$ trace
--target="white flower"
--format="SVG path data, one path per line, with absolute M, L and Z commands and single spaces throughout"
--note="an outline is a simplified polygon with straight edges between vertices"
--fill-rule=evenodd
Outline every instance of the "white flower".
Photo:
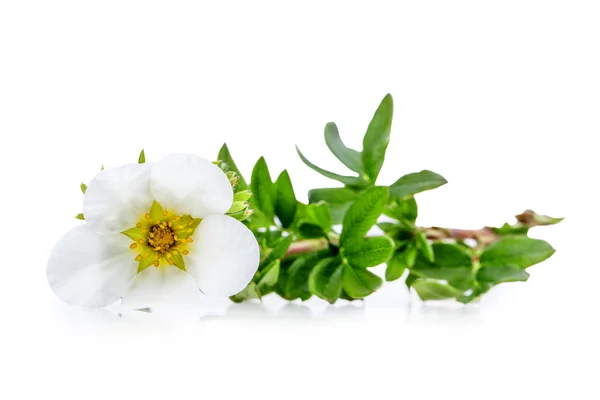
M 50 286 L 59 298 L 69 304 L 91 307 L 107 306 L 122 298 L 124 305 L 134 308 L 152 307 L 165 301 L 200 297 L 200 291 L 207 295 L 228 296 L 238 293 L 250 282 L 259 265 L 259 247 L 254 235 L 240 222 L 226 215 L 233 201 L 233 191 L 227 176 L 215 165 L 199 156 L 175 153 L 155 163 L 131 164 L 101 171 L 90 183 L 84 196 L 83 211 L 86 223 L 70 230 L 55 246 L 48 261 L 47 275 Z

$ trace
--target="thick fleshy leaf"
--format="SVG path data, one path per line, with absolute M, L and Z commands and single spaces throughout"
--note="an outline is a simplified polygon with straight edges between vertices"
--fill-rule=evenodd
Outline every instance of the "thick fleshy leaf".
M 317 166 L 308 160 L 302 153 L 298 147 L 296 147 L 297 152 L 299 156 L 305 165 L 322 175 L 330 179 L 332 179 L 342 183 L 347 186 L 359 188 L 363 188 L 368 186 L 368 182 L 361 178 L 357 177 L 340 175 L 323 169 Z
M 380 277 L 365 269 L 361 268 L 354 268 L 347 264 L 345 264 L 343 274 L 343 289 L 349 296 L 355 299 L 363 298 L 371 294 L 381 287 L 383 282 Z
M 159 267 L 149 267 L 138 273 L 131 282 L 123 298 L 122 305 L 125 307 L 134 309 L 151 308 L 161 308 L 173 306 L 191 306 L 198 305 L 201 300 L 201 294 L 192 277 L 188 274 L 175 266 L 164 265 Z
M 363 237 L 377 221 L 382 212 L 387 200 L 387 187 L 374 187 L 367 190 L 360 195 L 348 209 L 344 218 L 343 224 L 343 228 L 340 239 L 342 246 L 347 241 Z
M 239 169 L 236 165 L 228 148 L 224 143 L 220 150 L 218 155 L 218 159 L 226 163 L 229 171 L 234 171 L 237 175 L 239 180 L 237 186 L 238 190 L 247 190 L 248 186 Z
M 86 225 L 81 225 L 72 229 L 60 239 L 52 251 L 47 266 L 47 276 L 49 284 L 52 289 L 61 300 L 69 304 L 90 307 L 102 307 L 110 305 L 119 299 L 125 292 L 130 280 L 136 274 L 137 264 L 135 254 L 129 247 L 130 241 L 123 235 L 97 235 Z
M 276 198 L 275 201 L 275 211 L 278 218 L 284 228 L 289 227 L 293 222 L 295 217 L 297 206 L 297 202 L 293 187 L 287 170 L 284 170 L 277 179 L 275 183 Z
M 393 113 L 393 100 L 391 95 L 387 94 L 381 102 L 372 119 L 363 138 L 363 145 L 362 158 L 365 171 L 372 183 L 375 183 L 383 164 L 387 147 L 389 142 Z
M 522 268 L 526 268 L 543 261 L 553 255 L 555 251 L 550 244 L 542 240 L 530 238 L 526 236 L 508 236 L 490 245 L 482 254 L 480 260 L 483 265 L 506 265 L 511 264 L 516 265 Z
M 251 280 L 257 270 L 260 261 L 259 246 L 252 232 L 240 222 L 228 216 L 212 215 L 203 219 L 192 237 L 194 241 L 189 248 L 190 253 L 186 257 L 186 269 L 194 278 L 201 291 L 208 295 L 221 296 L 230 296 L 238 293 L 244 289 Z
M 233 200 L 233 191 L 230 183 L 225 173 L 218 167 L 204 158 L 191 154 L 172 154 L 153 164 L 151 171 L 150 188 L 155 199 L 164 209 L 175 211 L 179 214 L 187 214 L 197 218 L 203 218 L 209 215 L 226 213 L 232 204 Z
M 83 211 L 87 224 L 94 232 L 102 234 L 116 234 L 135 225 L 139 218 L 148 212 L 153 201 L 149 186 L 151 163 L 143 164 L 128 164 L 116 168 L 106 169 L 99 172 L 89 184 L 83 199 Z
M 441 300 L 459 297 L 463 295 L 463 292 L 449 285 L 440 282 L 427 280 L 417 280 L 412 283 L 412 288 L 414 288 L 419 296 L 423 301 L 432 300 Z
M 381 236 L 379 237 L 374 237 L 354 240 L 348 245 L 342 248 L 343 255 L 353 267 L 363 268 L 372 267 L 382 264 L 387 261 L 394 251 L 394 243 L 388 236 Z
M 326 124 L 324 134 L 326 143 L 331 152 L 349 169 L 362 175 L 364 170 L 362 164 L 362 156 L 360 152 L 346 147 L 341 139 L 336 123 L 330 122 Z
M 390 186 L 390 197 L 396 199 L 404 198 L 425 191 L 437 188 L 447 183 L 447 180 L 440 175 L 434 172 L 426 170 L 424 170 L 417 173 L 408 174 L 403 176 Z

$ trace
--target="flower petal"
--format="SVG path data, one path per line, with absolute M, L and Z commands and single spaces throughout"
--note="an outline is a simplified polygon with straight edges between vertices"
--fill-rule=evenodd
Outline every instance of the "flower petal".
M 100 234 L 111 233 L 116 234 L 134 226 L 140 217 L 147 213 L 153 202 L 149 187 L 149 183 L 151 164 L 129 164 L 101 171 L 90 183 L 84 196 L 83 211 L 86 222 L 92 230 Z
M 72 229 L 60 239 L 54 248 L 50 256 L 47 267 L 47 277 L 51 288 L 60 299 L 69 304 L 90 307 L 102 307 L 110 305 L 119 299 L 125 291 L 131 278 L 136 274 L 137 264 L 134 260 L 135 256 L 128 247 L 129 244 L 125 236 L 100 236 L 96 234 L 86 225 L 81 225 Z
M 172 209 L 181 214 L 189 214 L 196 218 L 203 218 L 212 214 L 223 214 L 229 210 L 233 201 L 233 191 L 227 176 L 218 167 L 202 157 L 189 154 L 172 154 L 162 159 L 152 166 L 150 186 L 154 197 L 165 209 Z
M 185 305 L 197 305 L 200 301 L 202 296 L 192 277 L 187 273 L 176 267 L 172 266 L 167 266 L 155 267 L 151 266 L 138 273 L 132 281 L 126 293 L 123 297 L 122 306 L 133 309 L 150 308 L 162 308 L 174 305 L 180 306 Z
M 230 296 L 243 290 L 253 277 L 258 268 L 260 259 L 259 246 L 252 232 L 240 222 L 230 217 L 222 215 L 212 215 L 203 219 L 193 236 L 194 242 L 186 261 L 186 269 L 194 278 L 201 291 L 207 295 L 218 296 Z

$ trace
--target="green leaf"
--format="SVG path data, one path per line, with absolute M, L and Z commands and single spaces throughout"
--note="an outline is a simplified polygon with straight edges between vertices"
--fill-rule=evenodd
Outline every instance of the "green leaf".
M 487 248 L 482 254 L 480 260 L 482 265 L 504 265 L 513 264 L 522 268 L 526 268 L 543 261 L 553 255 L 555 251 L 550 244 L 542 240 L 530 238 L 526 236 L 509 236 L 503 238 L 487 247 Z
M 324 250 L 315 253 L 311 253 L 295 260 L 288 269 L 288 277 L 285 288 L 285 298 L 291 300 L 299 298 L 304 301 L 312 296 L 309 289 L 308 282 L 311 272 L 318 262 L 330 254 L 330 250 Z
M 261 157 L 254 166 L 251 178 L 251 188 L 253 195 L 252 200 L 255 205 L 269 221 L 272 221 L 274 216 L 275 191 L 265 159 Z
M 238 187 L 237 185 L 238 190 L 244 190 L 248 188 L 248 186 L 246 182 L 234 161 L 226 144 L 223 144 L 220 150 L 217 158 L 227 164 L 229 171 L 234 171 L 237 175 L 239 179 L 238 182 Z
M 340 175 L 323 169 L 317 166 L 312 163 L 303 155 L 298 147 L 296 147 L 297 152 L 304 164 L 315 171 L 322 175 L 326 177 L 340 182 L 348 186 L 362 188 L 369 186 L 367 182 L 361 178 L 357 177 Z
M 80 213 L 76 215 L 75 218 L 81 220 L 85 220 L 84 215 L 83 213 Z
M 442 300 L 451 298 L 455 298 L 463 295 L 463 292 L 449 285 L 444 284 L 436 281 L 424 280 L 417 280 L 412 283 L 412 286 L 416 291 L 419 296 L 423 301 L 432 300 Z
M 502 265 L 498 266 L 490 265 L 484 265 L 478 270 L 477 277 L 479 281 L 497 284 L 506 282 L 527 281 L 529 277 L 529 273 L 517 265 L 507 264 L 509 265 Z
M 267 255 L 266 255 L 261 263 L 261 266 L 267 266 L 276 260 L 284 256 L 291 244 L 294 236 L 290 235 L 280 239 Z
M 491 228 L 495 233 L 502 236 L 513 235 L 526 235 L 530 228 L 527 226 L 519 223 L 514 225 L 510 225 L 506 222 L 503 226 L 498 228 L 494 227 Z
M 266 294 L 277 282 L 279 276 L 280 268 L 280 260 L 276 260 L 271 263 L 261 272 L 259 276 L 256 280 L 257 286 L 261 294 L 262 295 Z
M 326 124 L 324 134 L 326 143 L 331 152 L 349 169 L 362 175 L 363 174 L 362 157 L 360 152 L 346 147 L 340 137 L 338 129 L 335 123 L 330 122 Z
M 261 300 L 261 295 L 257 285 L 253 281 L 247 287 L 237 294 L 229 297 L 233 302 L 238 303 L 249 300 L 253 299 L 257 299 Z
M 347 210 L 359 193 L 348 188 L 323 188 L 321 189 L 313 189 L 309 191 L 308 195 L 310 203 L 316 203 L 323 201 L 327 203 L 332 215 L 332 221 L 335 225 L 341 223 Z
M 389 142 L 393 113 L 393 100 L 391 95 L 387 94 L 382 100 L 369 125 L 363 139 L 363 145 L 362 158 L 365 171 L 371 183 L 375 183 L 384 161 L 386 150 Z
M 309 204 L 306 209 L 306 215 L 308 220 L 317 224 L 322 227 L 324 232 L 329 232 L 332 227 L 332 216 L 328 206 L 323 202 L 313 204 Z
M 83 194 L 85 194 L 87 189 L 87 185 L 85 183 L 81 183 L 80 186 L 80 188 Z
M 343 284 L 342 280 L 343 266 L 337 258 L 330 257 L 320 261 L 313 269 L 309 276 L 308 285 L 311 293 L 327 301 L 332 304 L 339 298 L 342 292 Z
M 405 284 L 409 290 L 412 286 L 412 284 L 420 278 L 418 275 L 413 274 L 409 272 L 409 273 L 405 281 Z
M 393 281 L 399 279 L 407 268 L 412 268 L 415 262 L 418 253 L 416 247 L 413 245 L 408 245 L 404 251 L 400 251 L 395 253 L 388 261 L 386 270 L 385 275 L 386 281 Z
M 362 238 L 371 228 L 377 221 L 382 212 L 387 200 L 387 194 L 388 192 L 386 187 L 372 187 L 358 196 L 354 202 L 349 208 L 344 218 L 342 233 L 340 239 L 342 246 L 348 241 L 358 238 Z
M 144 149 L 142 149 L 139 155 L 138 159 L 138 163 L 141 164 L 145 163 L 146 162 L 145 158 L 145 154 Z
M 394 219 L 399 220 L 403 220 L 414 223 L 416 221 L 418 214 L 418 207 L 416 201 L 413 197 L 408 197 L 403 199 L 398 199 L 391 204 L 386 207 L 383 213 L 387 216 Z
M 380 277 L 365 269 L 359 268 L 354 268 L 347 264 L 344 264 L 343 271 L 343 289 L 349 296 L 355 299 L 363 298 L 371 294 L 381 287 L 383 282 Z
M 353 267 L 364 268 L 377 266 L 386 262 L 393 253 L 394 251 L 394 244 L 392 240 L 386 236 L 381 236 L 377 237 L 373 237 L 352 241 L 349 246 L 343 247 L 341 251 L 343 255 Z
M 324 232 L 322 227 L 318 224 L 313 222 L 307 221 L 303 221 L 298 224 L 297 230 L 301 237 L 308 239 L 312 239 L 324 237 L 327 237 L 326 233 Z
M 291 181 L 287 170 L 283 170 L 277 179 L 275 183 L 276 196 L 275 209 L 276 214 L 284 228 L 288 227 L 293 223 L 297 207 L 297 202 Z
M 429 242 L 425 233 L 421 231 L 416 234 L 416 239 L 417 247 L 420 251 L 425 257 L 428 261 L 433 262 L 435 258 L 435 255 L 431 243 Z
M 417 173 L 408 174 L 403 176 L 390 186 L 390 197 L 394 199 L 399 199 L 410 196 L 425 191 L 437 188 L 447 183 L 446 179 L 440 175 L 428 170 L 424 170 Z
M 353 201 L 357 197 L 359 193 L 351 189 L 347 188 L 320 188 L 318 189 L 313 189 L 309 191 L 308 195 L 310 203 L 317 203 L 321 201 L 324 201 L 328 203 L 348 203 Z
M 472 273 L 473 263 L 471 254 L 464 248 L 456 244 L 437 242 L 432 245 L 432 250 L 435 255 L 434 263 L 423 256 L 417 258 L 414 265 L 411 270 L 412 273 L 422 277 L 434 279 L 453 280 L 468 280 L 472 279 Z

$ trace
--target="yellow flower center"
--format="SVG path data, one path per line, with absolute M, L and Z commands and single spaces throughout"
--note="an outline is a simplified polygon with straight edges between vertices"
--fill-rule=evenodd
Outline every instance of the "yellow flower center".
M 154 250 L 163 253 L 163 254 L 167 252 L 175 242 L 175 234 L 171 227 L 165 222 L 160 222 L 162 223 L 152 226 L 148 235 L 148 241 L 149 245 L 153 247 Z
M 185 214 L 181 216 L 173 212 L 164 209 L 155 201 L 152 206 L 149 213 L 142 216 L 136 226 L 121 233 L 135 241 L 129 246 L 136 254 L 135 259 L 138 263 L 138 272 L 152 265 L 159 267 L 163 262 L 185 270 L 185 263 L 183 257 L 189 254 L 189 244 L 193 242 L 192 236 L 195 230 L 202 220 Z

